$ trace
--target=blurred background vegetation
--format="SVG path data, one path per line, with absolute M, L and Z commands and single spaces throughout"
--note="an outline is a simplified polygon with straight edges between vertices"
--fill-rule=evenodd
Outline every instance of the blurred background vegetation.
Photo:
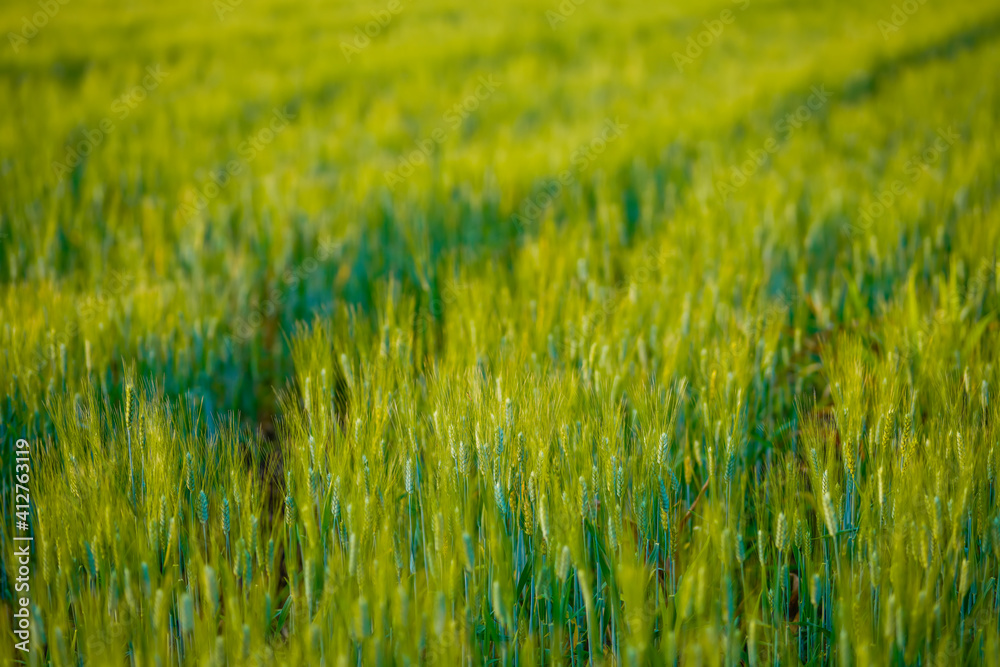
M 35 501 L 58 524 L 74 517 L 81 533 L 40 539 L 49 602 L 35 599 L 47 629 L 61 628 L 65 653 L 99 661 L 86 640 L 111 636 L 113 625 L 81 625 L 86 610 L 129 626 L 123 654 L 138 662 L 215 656 L 201 568 L 228 573 L 219 585 L 268 620 L 249 643 L 306 659 L 374 661 L 559 659 L 668 660 L 678 645 L 727 664 L 751 661 L 749 629 L 787 623 L 759 655 L 815 661 L 932 661 L 948 635 L 961 647 L 948 660 L 978 662 L 997 649 L 997 609 L 994 460 L 998 285 L 997 140 L 1000 4 L 975 0 L 935 3 L 744 1 L 654 5 L 626 0 L 477 4 L 446 0 L 348 3 L 264 0 L 160 3 L 88 0 L 18 2 L 0 7 L 0 283 L 0 434 L 6 485 L 16 437 L 38 443 Z M 933 503 L 953 504 L 954 540 L 939 545 L 955 576 L 900 568 L 892 610 L 961 586 L 961 560 L 970 558 L 978 605 L 959 595 L 892 630 L 927 643 L 882 637 L 888 594 L 872 593 L 871 618 L 843 611 L 860 583 L 828 579 L 842 551 L 844 569 L 863 569 L 878 550 L 888 571 L 893 545 L 916 539 Z M 861 532 L 829 549 L 817 541 L 790 560 L 760 561 L 760 573 L 694 574 L 699 586 L 735 586 L 743 610 L 678 612 L 684 572 L 698 573 L 702 548 L 743 535 L 772 541 L 778 514 L 825 531 L 826 461 L 840 518 Z M 247 550 L 266 580 L 246 579 L 206 543 L 223 540 L 221 506 L 242 489 L 248 546 L 251 514 L 277 536 L 278 564 L 267 565 L 267 535 Z M 312 628 L 337 646 L 318 651 L 311 631 L 287 620 L 337 550 L 378 560 L 369 576 L 322 587 L 337 601 Z M 949 443 L 906 481 L 932 495 L 898 500 L 917 514 L 897 530 L 884 524 L 882 469 L 902 471 L 903 450 L 930 439 Z M 155 571 L 148 591 L 164 590 L 172 630 L 139 630 L 144 603 L 111 609 L 128 571 L 137 592 L 141 563 Z M 546 567 L 556 582 L 563 545 L 580 574 L 565 617 L 539 607 Z M 825 577 L 808 619 L 777 612 L 767 593 L 790 605 L 789 563 L 803 601 L 812 567 Z M 471 450 L 474 490 L 446 490 L 456 439 Z M 567 535 L 540 535 L 541 495 L 567 506 Z M 173 517 L 183 535 L 173 564 L 144 531 Z M 136 496 L 132 416 L 141 413 L 150 468 Z M 959 432 L 980 464 L 966 487 L 938 484 L 970 463 L 952 459 Z M 630 491 L 592 511 L 577 502 L 583 478 L 611 499 L 620 473 Z M 456 590 L 426 553 L 437 540 L 467 582 Z M 770 475 L 781 489 L 823 480 L 823 493 L 753 496 Z M 382 610 L 381 635 L 357 629 L 360 599 Z M 642 623 L 619 619 L 625 585 L 634 585 Z M 182 596 L 192 594 L 199 619 L 191 653 Z M 236 665 L 241 621 L 218 633 Z M 317 509 L 314 521 L 292 531 L 296 499 Z M 491 464 L 474 445 L 498 439 L 509 448 Z M 463 640 L 445 643 L 438 596 Z M 412 593 L 419 609 L 399 616 L 397 582 Z M 846 457 L 840 444 L 874 439 L 881 448 Z M 411 504 L 406 474 L 435 487 Z M 564 462 L 551 471 L 534 460 L 557 449 Z M 338 501 L 355 515 L 342 520 L 329 505 L 339 478 Z M 867 654 L 834 651 L 839 641 L 872 647 Z M 135 526 L 116 538 L 110 526 L 124 516 Z M 199 523 L 202 487 L 213 519 Z M 354 38 L 382 16 L 366 46 Z M 728 468 L 726 493 L 708 483 Z M 615 552 L 637 569 L 613 571 Z M 960 507 L 982 514 L 963 528 Z M 735 175 L 762 148 L 771 155 Z M 427 504 L 420 529 L 403 528 Z M 90 495 L 72 479 L 90 474 Z M 463 532 L 478 555 L 466 561 Z M 635 532 L 627 560 L 622 533 Z M 63 660 L 54 647 L 35 659 Z M 719 183 L 743 183 L 725 197 Z M 663 433 L 671 452 L 655 454 Z

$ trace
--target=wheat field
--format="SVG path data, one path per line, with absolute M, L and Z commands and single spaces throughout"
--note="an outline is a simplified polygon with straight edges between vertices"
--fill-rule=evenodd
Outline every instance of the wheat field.
M 990 0 L 844 2 L 563 0 L 479 4 L 444 0 L 176 0 L 11 0 L 0 13 L 0 336 L 0 663 L 38 665 L 871 665 L 1000 665 L 1000 209 L 1000 3 Z

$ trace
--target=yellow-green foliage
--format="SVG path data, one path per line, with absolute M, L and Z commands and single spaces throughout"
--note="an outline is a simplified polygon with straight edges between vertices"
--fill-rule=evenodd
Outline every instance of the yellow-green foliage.
M 419 2 L 19 0 L 0 14 L 0 374 L 0 607 L 15 609 L 14 449 L 19 437 L 30 442 L 32 655 L 16 652 L 10 612 L 0 615 L 0 654 L 36 664 L 896 664 L 997 664 L 1000 653 L 1000 335 L 999 214 L 1000 4 L 975 0 L 935 3 L 732 1 Z

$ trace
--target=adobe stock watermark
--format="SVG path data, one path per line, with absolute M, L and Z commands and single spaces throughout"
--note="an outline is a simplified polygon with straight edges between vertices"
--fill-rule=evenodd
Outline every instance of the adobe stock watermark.
M 37 4 L 40 9 L 29 16 L 22 16 L 20 33 L 8 32 L 8 39 L 16 55 L 20 52 L 20 48 L 28 44 L 59 12 L 62 6 L 68 4 L 71 0 L 39 0 Z
M 536 193 L 523 199 L 517 211 L 511 214 L 510 220 L 519 231 L 525 231 L 528 222 L 536 220 L 549 205 L 560 195 L 565 187 L 576 181 L 579 177 L 597 157 L 604 153 L 608 145 L 623 135 L 628 126 L 617 118 L 613 120 L 607 117 L 601 126 L 601 130 L 588 142 L 574 151 L 571 156 L 570 161 L 573 168 L 563 170 L 556 178 L 546 179 Z
M 350 63 L 353 57 L 357 55 L 371 44 L 371 40 L 379 36 L 382 32 L 392 21 L 395 16 L 402 12 L 403 8 L 401 0 L 389 0 L 385 9 L 370 11 L 374 19 L 367 22 L 362 26 L 355 26 L 353 39 L 349 42 L 345 41 L 340 41 L 340 47 L 346 61 Z
M 437 299 L 429 299 L 427 309 L 421 309 L 415 319 L 414 330 L 422 334 L 433 329 L 435 323 L 439 321 L 443 315 L 445 307 L 450 307 L 456 303 L 462 293 L 468 293 L 470 286 L 463 282 L 445 280 Z
M 865 207 L 859 207 L 857 221 L 848 226 L 846 231 L 855 237 L 864 233 L 896 203 L 909 189 L 908 184 L 900 179 L 894 179 L 888 188 L 873 195 L 873 200 Z M 910 157 L 904 165 L 904 174 L 909 177 L 909 184 L 917 182 L 960 138 L 950 125 L 945 131 L 939 128 L 934 142 L 920 153 Z
M 595 328 L 611 319 L 620 306 L 625 303 L 632 288 L 645 285 L 650 282 L 659 271 L 678 259 L 678 255 L 674 252 L 666 253 L 659 253 L 651 246 L 644 249 L 643 260 L 635 271 L 627 278 L 620 279 L 598 302 L 598 309 L 596 313 L 587 315 L 589 327 Z
M 569 17 L 573 15 L 578 7 L 584 4 L 587 0 L 562 0 L 554 10 L 550 9 L 545 12 L 545 16 L 551 28 L 555 30 L 557 26 L 565 22 Z
M 287 128 L 293 117 L 289 110 L 276 108 L 272 110 L 271 118 L 268 125 L 243 141 L 237 147 L 237 153 L 240 159 L 229 160 L 223 168 L 210 171 L 206 182 L 178 208 L 184 220 L 189 220 L 199 212 L 204 211 L 211 200 L 215 199 L 228 184 L 237 176 L 242 173 L 263 149 L 275 140 L 278 135 Z
M 415 172 L 416 167 L 426 164 L 439 145 L 445 141 L 448 135 L 444 127 L 438 126 L 431 132 L 430 136 L 414 142 L 416 148 L 400 158 L 395 169 L 384 172 L 385 183 L 394 192 L 396 187 Z M 502 84 L 491 75 L 480 76 L 475 91 L 458 102 L 443 114 L 442 120 L 453 130 L 458 129 L 464 120 L 479 108 L 482 103 L 489 99 Z
M 716 180 L 714 188 L 720 201 L 724 202 L 733 193 L 744 186 L 755 173 L 766 163 L 770 156 L 776 153 L 780 147 L 779 136 L 773 135 L 766 139 L 760 149 L 747 149 L 748 158 L 740 164 L 733 166 L 728 179 Z M 812 118 L 814 114 L 823 108 L 832 94 L 825 89 L 825 85 L 812 87 L 806 102 L 776 122 L 774 126 L 775 131 L 786 138 L 792 131 L 800 128 Z
M 881 19 L 876 23 L 882 35 L 884 40 L 888 40 L 890 34 L 899 31 L 902 26 L 928 1 L 926 0 L 905 0 L 901 4 L 893 4 L 891 13 L 887 19 Z
M 158 87 L 168 74 L 160 69 L 160 65 L 147 67 L 141 83 L 120 96 L 111 105 L 111 110 L 115 117 L 108 116 L 100 120 L 96 127 L 83 130 L 83 138 L 67 148 L 63 161 L 53 161 L 52 168 L 59 183 L 88 156 L 92 154 L 108 135 L 115 131 L 118 122 L 122 121 Z
M 36 363 L 41 366 L 55 362 L 49 353 L 63 346 L 68 346 L 81 332 L 86 325 L 102 320 L 110 316 L 111 312 L 138 283 L 134 275 L 117 271 L 112 269 L 106 279 L 96 287 L 94 292 L 79 296 L 72 302 L 72 308 L 60 310 L 76 313 L 76 317 L 71 319 L 57 332 L 55 328 L 50 330 L 49 345 L 39 345 L 35 351 Z M 85 344 L 85 353 L 86 365 L 89 371 L 91 363 L 89 340 Z
M 704 49 L 711 47 L 727 26 L 733 23 L 736 17 L 732 9 L 727 8 L 721 11 L 717 19 L 703 21 L 704 30 L 688 37 L 686 48 L 683 53 L 676 51 L 672 55 L 678 71 L 683 73 L 685 66 L 691 64 L 704 53 Z M 733 4 L 738 6 L 739 11 L 744 11 L 750 6 L 750 0 L 731 0 Z
M 253 303 L 247 316 L 239 318 L 235 321 L 233 329 L 235 339 L 242 342 L 248 341 L 262 325 L 266 319 L 276 315 L 287 293 L 295 288 L 319 268 L 321 264 L 337 254 L 341 247 L 340 243 L 328 238 L 320 241 L 319 248 L 315 254 L 307 258 L 295 267 L 285 270 L 277 284 L 269 291 L 264 300 Z
M 242 4 L 243 0 L 214 0 L 213 6 L 220 22 L 224 22 L 227 16 L 235 11 Z

